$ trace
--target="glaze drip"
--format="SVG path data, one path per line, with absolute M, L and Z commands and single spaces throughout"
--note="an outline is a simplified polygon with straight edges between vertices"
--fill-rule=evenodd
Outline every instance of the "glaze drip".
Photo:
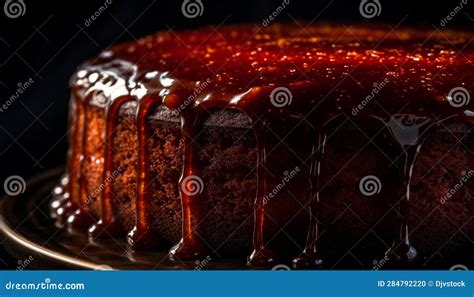
M 67 198 L 63 200 L 64 194 L 58 197 L 62 199 L 54 199 L 51 205 L 51 212 L 58 225 L 62 225 L 66 222 L 69 215 L 76 211 L 80 202 L 79 195 L 79 178 L 80 174 L 79 170 L 81 161 L 80 157 L 82 150 L 82 133 L 84 118 L 84 110 L 82 102 L 78 96 L 73 91 L 70 103 L 69 124 L 70 130 L 68 138 L 69 146 L 67 160 L 67 168 L 68 180 L 67 185 L 63 185 L 63 187 L 67 187 Z
M 152 179 L 149 168 L 149 143 L 152 136 L 151 128 L 148 122 L 149 117 L 161 102 L 156 96 L 146 96 L 139 101 L 139 105 L 136 117 L 138 136 L 138 160 L 137 193 L 135 205 L 136 209 L 136 219 L 134 227 L 127 236 L 127 240 L 130 246 L 139 249 L 148 249 L 157 247 L 161 244 L 159 236 L 151 229 L 149 214 L 147 211 L 147 206 L 152 198 L 149 193 L 150 180 Z
M 264 197 L 268 194 L 270 190 L 268 186 L 269 181 L 269 176 L 267 166 L 267 152 L 270 144 L 267 140 L 268 128 L 268 124 L 266 119 L 257 119 L 259 120 L 254 120 L 253 129 L 257 142 L 258 157 L 257 162 L 257 193 L 254 205 L 254 223 L 253 246 L 254 249 L 248 259 L 248 264 L 253 265 L 267 265 L 276 262 L 276 255 L 272 250 L 265 246 L 264 235 L 263 235 L 265 216 L 265 210 Z
M 396 203 L 398 209 L 398 213 L 392 246 L 386 253 L 387 257 L 395 264 L 406 264 L 415 261 L 417 257 L 417 251 L 411 244 L 409 238 L 409 228 L 408 224 L 410 204 L 410 184 L 417 156 L 419 153 L 423 143 L 428 137 L 434 121 L 432 118 L 403 114 L 393 115 L 390 120 L 383 121 L 389 133 L 391 141 L 396 145 L 398 152 L 399 173 L 401 182 L 400 189 Z
M 171 249 L 170 253 L 171 259 L 188 260 L 200 259 L 208 254 L 208 248 L 203 242 L 199 234 L 200 230 L 199 226 L 202 219 L 202 208 L 204 207 L 201 197 L 201 190 L 192 186 L 194 179 L 198 179 L 200 174 L 198 163 L 199 149 L 198 140 L 200 128 L 203 123 L 203 116 L 196 111 L 187 111 L 181 117 L 181 125 L 185 148 L 184 149 L 183 168 L 181 177 L 178 183 L 182 206 L 182 237 L 179 243 Z
M 125 96 L 116 98 L 106 111 L 106 127 L 104 143 L 104 160 L 103 179 L 102 177 L 104 188 L 101 200 L 102 204 L 101 217 L 99 221 L 91 226 L 88 231 L 90 237 L 93 238 L 107 236 L 117 236 L 124 232 L 118 225 L 115 220 L 112 206 L 113 202 L 112 183 L 107 181 L 112 180 L 112 172 L 116 170 L 113 158 L 114 149 L 113 151 L 114 140 L 119 121 L 119 113 L 122 105 L 128 102 L 134 101 L 134 97 Z
M 85 97 L 78 105 L 82 105 L 80 113 L 80 118 L 76 124 L 81 126 L 79 131 L 81 131 L 79 138 L 76 138 L 78 147 L 77 152 L 73 152 L 74 156 L 74 164 L 78 170 L 77 177 L 78 180 L 74 182 L 76 193 L 73 192 L 72 201 L 75 208 L 68 214 L 67 221 L 69 229 L 81 231 L 87 228 L 94 223 L 93 217 L 89 214 L 87 209 L 88 199 L 88 194 L 86 190 L 86 179 L 83 171 L 84 169 L 83 163 L 86 157 L 85 150 L 86 144 L 88 140 L 88 130 L 87 123 L 90 118 L 90 111 L 93 98 L 92 94 Z
M 320 186 L 321 164 L 323 159 L 325 146 L 326 146 L 327 136 L 326 132 L 321 128 L 316 134 L 315 140 L 312 147 L 311 158 L 311 164 L 309 182 L 310 187 L 309 208 L 309 213 L 310 219 L 306 244 L 304 249 L 301 255 L 293 260 L 293 266 L 296 268 L 322 268 L 323 261 L 318 249 L 317 245 L 319 234 L 319 224 L 318 217 L 320 210 Z

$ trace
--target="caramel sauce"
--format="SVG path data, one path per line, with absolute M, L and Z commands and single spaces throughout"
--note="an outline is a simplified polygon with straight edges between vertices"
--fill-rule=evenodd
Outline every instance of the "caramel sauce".
M 120 107 L 126 103 L 134 100 L 134 98 L 129 96 L 122 96 L 115 99 L 106 110 L 106 127 L 104 143 L 105 150 L 104 155 L 104 160 L 103 181 L 110 179 L 115 168 L 113 157 L 114 149 L 113 151 L 114 139 L 119 119 Z M 96 238 L 102 236 L 117 236 L 124 232 L 118 225 L 115 220 L 113 213 L 112 203 L 113 199 L 112 186 L 112 182 L 104 182 L 104 188 L 101 200 L 102 204 L 102 212 L 100 220 L 89 228 L 88 233 L 91 238 Z
M 58 219 L 76 227 L 88 227 L 93 223 L 84 204 L 85 186 L 81 167 L 87 134 L 87 110 L 94 100 L 94 92 L 104 92 L 106 117 L 104 181 L 115 167 L 112 156 L 114 132 L 117 126 L 120 107 L 127 102 L 134 101 L 138 104 L 136 119 L 138 130 L 138 187 L 136 195 L 136 224 L 126 237 L 133 248 L 155 248 L 161 244 L 161 237 L 153 231 L 150 223 L 148 206 L 152 198 L 147 188 L 150 182 L 148 142 L 153 133 L 148 118 L 162 104 L 181 115 L 182 134 L 185 144 L 182 174 L 179 185 L 189 176 L 199 175 L 200 169 L 197 162 L 199 150 L 195 140 L 209 111 L 215 109 L 234 109 L 246 113 L 252 120 L 258 149 L 257 192 L 255 200 L 253 250 L 248 260 L 251 265 L 274 263 L 279 256 L 265 246 L 264 226 L 265 220 L 263 199 L 268 192 L 268 174 L 265 169 L 266 155 L 271 145 L 266 139 L 268 123 L 277 118 L 291 117 L 308 121 L 314 129 L 314 139 L 307 144 L 312 146 L 311 170 L 308 182 L 310 219 L 305 249 L 293 262 L 297 268 L 320 268 L 325 257 L 318 252 L 318 215 L 320 207 L 320 177 L 326 139 L 326 128 L 341 115 L 360 117 L 385 125 L 384 133 L 399 155 L 401 185 L 396 201 L 399 213 L 393 236 L 393 244 L 386 254 L 396 263 L 411 263 L 418 254 L 409 239 L 410 182 L 417 155 L 431 128 L 444 120 L 455 117 L 473 124 L 472 102 L 453 107 L 447 95 L 455 87 L 470 89 L 474 86 L 473 63 L 474 55 L 473 34 L 448 31 L 434 32 L 407 28 L 390 31 L 379 27 L 347 26 L 325 24 L 311 25 L 303 31 L 298 25 L 278 24 L 264 28 L 248 25 L 225 26 L 217 31 L 211 28 L 178 32 L 162 32 L 143 38 L 136 42 L 119 45 L 81 66 L 73 79 L 73 92 L 70 113 L 71 138 L 68 156 L 69 198 L 54 201 L 52 212 Z M 182 204 L 182 240 L 170 251 L 170 257 L 182 260 L 199 259 L 209 251 L 199 236 L 198 223 L 202 215 L 199 194 L 191 196 L 179 187 Z M 103 233 L 118 235 L 123 231 L 115 225 L 112 207 L 112 189 L 109 183 L 102 194 L 102 216 L 89 230 L 90 236 L 95 237 Z M 285 87 L 291 92 L 290 103 L 276 107 L 270 99 L 276 87 Z M 361 103 L 373 89 L 378 89 L 372 100 L 360 107 Z M 381 81 L 385 81 L 383 88 L 377 88 Z
M 149 165 L 148 142 L 151 136 L 152 131 L 147 119 L 153 112 L 160 101 L 156 96 L 147 96 L 140 100 L 136 118 L 137 122 L 138 138 L 138 190 L 136 200 L 136 221 L 134 227 L 127 236 L 127 240 L 130 246 L 137 248 L 152 248 L 158 246 L 160 243 L 160 237 L 156 234 L 154 234 L 149 221 L 149 215 L 147 209 L 151 198 L 148 189 L 150 178 Z

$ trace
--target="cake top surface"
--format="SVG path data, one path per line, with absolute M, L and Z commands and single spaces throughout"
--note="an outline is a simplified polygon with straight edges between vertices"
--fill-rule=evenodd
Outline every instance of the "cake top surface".
M 468 100 L 474 83 L 474 33 L 465 32 L 426 30 L 380 26 L 325 24 L 294 24 L 276 24 L 266 27 L 251 25 L 233 25 L 175 32 L 171 30 L 156 33 L 133 42 L 113 46 L 98 57 L 84 64 L 73 79 L 75 85 L 84 87 L 87 92 L 102 91 L 111 98 L 127 94 L 139 97 L 151 93 L 159 94 L 166 105 L 175 108 L 185 103 L 190 106 L 235 106 L 245 110 L 285 110 L 296 115 L 308 108 L 316 106 L 322 110 L 335 112 L 352 110 L 369 96 L 378 97 L 377 104 L 367 104 L 367 110 L 387 109 L 390 113 L 427 109 L 431 106 L 445 106 L 449 109 L 455 108 L 448 102 L 453 88 L 461 89 Z M 459 109 L 465 112 L 471 106 L 468 102 Z

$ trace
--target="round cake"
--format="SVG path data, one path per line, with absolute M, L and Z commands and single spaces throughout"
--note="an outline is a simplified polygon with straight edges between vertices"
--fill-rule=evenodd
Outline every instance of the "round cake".
M 471 127 L 474 117 L 470 96 L 474 81 L 474 34 L 449 31 L 433 31 L 409 28 L 388 30 L 384 27 L 328 24 L 275 24 L 264 28 L 253 25 L 234 25 L 176 32 L 169 30 L 113 47 L 81 65 L 71 80 L 70 129 L 66 181 L 51 204 L 51 214 L 59 223 L 88 234 L 93 239 L 100 237 L 125 238 L 133 249 L 170 249 L 170 258 L 177 261 L 202 259 L 209 255 L 247 258 L 250 265 L 266 265 L 280 261 L 292 261 L 296 268 L 331 268 L 340 263 L 371 263 L 375 259 L 398 264 L 441 262 L 471 253 L 474 233 L 472 189 L 473 164 Z

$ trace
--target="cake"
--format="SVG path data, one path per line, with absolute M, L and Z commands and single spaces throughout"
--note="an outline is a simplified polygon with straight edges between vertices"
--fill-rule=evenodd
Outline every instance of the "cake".
M 96 239 L 102 237 L 125 238 L 132 249 L 170 249 L 170 258 L 177 261 L 198 260 L 210 255 L 248 258 L 249 265 L 269 265 L 288 260 L 297 268 L 329 268 L 346 259 L 381 259 L 399 265 L 429 261 L 443 250 L 445 257 L 456 257 L 471 250 L 474 231 L 471 171 L 473 163 L 471 127 L 474 114 L 469 100 L 474 82 L 473 68 L 474 50 L 471 33 L 404 28 L 393 30 L 375 26 L 327 24 L 274 24 L 265 28 L 245 24 L 189 30 L 160 32 L 129 43 L 114 46 L 80 66 L 72 78 L 69 117 L 69 150 L 67 156 L 67 182 L 51 202 L 51 214 L 58 222 Z

